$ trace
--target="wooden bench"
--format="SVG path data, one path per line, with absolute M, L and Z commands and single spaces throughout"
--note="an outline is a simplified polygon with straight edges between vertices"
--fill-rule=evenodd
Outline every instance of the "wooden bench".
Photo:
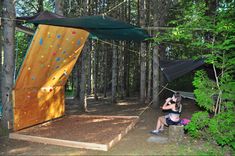
M 184 134 L 184 126 L 182 125 L 170 125 L 169 127 L 168 138 L 170 142 L 179 142 L 183 140 Z

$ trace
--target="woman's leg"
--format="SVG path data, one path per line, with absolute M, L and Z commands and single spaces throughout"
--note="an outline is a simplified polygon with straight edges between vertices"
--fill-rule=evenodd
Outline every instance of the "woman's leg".
M 164 127 L 165 119 L 165 118 L 166 117 L 162 116 L 160 117 L 159 117 L 157 122 L 156 129 L 156 130 L 160 130 L 159 129 Z
M 165 116 L 162 116 L 160 119 L 161 124 L 160 129 L 161 130 L 165 129 L 164 128 L 164 125 L 168 125 L 166 124 L 166 120 Z

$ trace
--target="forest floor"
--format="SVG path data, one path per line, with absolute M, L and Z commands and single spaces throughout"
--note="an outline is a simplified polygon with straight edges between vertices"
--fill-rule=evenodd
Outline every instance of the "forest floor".
M 231 151 L 228 149 L 223 149 L 216 145 L 210 144 L 206 142 L 201 140 L 197 140 L 193 139 L 186 134 L 183 139 L 180 143 L 174 143 L 168 141 L 168 128 L 158 136 L 148 133 L 155 128 L 156 122 L 157 117 L 167 113 L 162 111 L 159 108 L 145 107 L 149 104 L 143 105 L 139 104 L 137 98 L 131 98 L 124 100 L 120 100 L 115 104 L 110 104 L 109 99 L 100 99 L 97 101 L 89 97 L 88 102 L 88 113 L 81 112 L 75 102 L 71 100 L 67 100 L 66 105 L 66 115 L 92 115 L 135 116 L 139 116 L 139 120 L 132 130 L 131 130 L 115 145 L 107 152 L 101 151 L 82 149 L 58 146 L 17 140 L 9 139 L 0 126 L 0 155 L 233 155 L 235 151 Z M 194 101 L 185 99 L 182 101 L 183 107 L 182 118 L 188 118 L 190 119 L 193 113 L 199 111 L 199 108 L 195 105 Z M 111 129 L 114 131 L 116 129 Z

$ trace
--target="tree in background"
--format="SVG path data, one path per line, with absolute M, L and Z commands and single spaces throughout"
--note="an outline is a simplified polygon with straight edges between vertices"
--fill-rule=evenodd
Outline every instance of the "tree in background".
M 1 87 L 2 93 L 2 100 L 3 112 L 2 121 L 3 127 L 10 129 L 13 125 L 13 118 L 12 89 L 14 81 L 15 57 L 14 45 L 15 37 L 14 39 L 15 31 L 15 14 L 14 1 L 12 0 L 4 0 L 3 3 L 3 15 L 4 19 L 3 24 L 3 32 L 4 40 L 3 44 L 4 50 L 2 73 L 2 83 Z

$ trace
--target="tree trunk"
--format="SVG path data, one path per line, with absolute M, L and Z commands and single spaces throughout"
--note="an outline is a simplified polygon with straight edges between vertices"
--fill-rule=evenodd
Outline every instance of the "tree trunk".
M 105 54 L 104 59 L 104 82 L 103 91 L 104 97 L 107 97 L 107 87 L 108 81 L 107 74 L 108 66 L 107 62 L 108 64 L 107 59 L 107 55 L 108 49 L 106 48 L 104 52 L 105 53 L 104 56 Z
M 154 27 L 159 28 L 157 27 L 165 26 L 165 23 L 168 11 L 171 6 L 173 2 L 170 0 L 153 0 L 152 3 L 154 8 L 153 17 L 154 23 Z M 160 45 L 158 45 L 154 47 L 153 52 L 153 105 L 154 107 L 158 107 L 159 105 L 159 88 L 160 78 L 159 63 L 160 49 Z M 156 30 L 156 32 L 161 32 L 160 30 Z
M 80 82 L 80 89 L 79 93 L 80 91 L 79 96 L 80 94 L 79 99 L 79 103 L 83 111 L 84 109 L 85 113 L 87 110 L 87 106 L 85 100 L 84 102 L 85 97 L 86 83 L 85 67 L 86 61 L 86 54 L 88 50 L 88 46 L 87 48 L 88 45 L 85 45 L 82 52 L 81 57 L 81 67 Z
M 4 20 L 3 25 L 4 45 L 4 56 L 2 82 L 2 98 L 3 114 L 2 121 L 3 127 L 10 129 L 13 127 L 13 112 L 12 89 L 14 81 L 14 69 L 15 65 L 14 58 L 15 57 L 14 52 L 14 45 L 15 37 L 14 39 L 15 31 L 15 24 L 14 20 Z M 3 17 L 6 19 L 14 19 L 15 15 L 14 0 L 4 0 L 3 3 Z
M 124 99 L 124 92 L 125 94 L 124 86 L 124 82 L 125 84 L 124 79 L 124 65 L 123 67 L 124 61 L 124 53 L 123 55 L 124 51 L 124 42 L 120 42 L 121 45 L 119 57 L 119 84 L 120 90 L 119 88 L 120 98 L 123 99 Z
M 97 89 L 97 82 L 98 84 L 97 79 L 98 65 L 97 52 L 97 48 L 96 51 L 94 47 L 95 45 L 96 44 L 92 44 L 92 46 L 93 50 L 92 50 L 94 54 L 93 59 L 94 60 L 93 65 L 93 79 L 94 83 L 93 88 L 94 86 L 93 90 L 94 92 L 94 96 L 95 100 L 98 100 Z M 95 43 L 94 41 L 93 43 Z
M 158 107 L 159 105 L 159 94 L 158 96 L 159 92 L 159 56 L 158 58 L 159 54 L 159 47 L 157 46 L 155 46 L 153 50 L 153 105 L 154 107 Z
M 64 7 L 63 9 L 64 4 L 64 0 L 55 0 L 55 13 L 63 16 L 65 14 L 63 13 Z
M 129 88 L 130 90 L 130 80 L 129 82 L 130 76 L 129 72 L 130 70 L 130 53 L 127 49 L 131 48 L 130 47 L 130 42 L 127 42 L 126 46 L 124 47 L 126 48 L 125 53 L 124 64 L 125 62 L 124 71 L 124 77 L 125 81 L 124 79 L 125 84 L 124 82 L 125 96 L 127 97 L 131 96 L 129 95 L 130 91 Z
M 1 91 L 2 85 L 2 64 L 3 50 L 2 48 L 3 44 L 3 39 L 2 26 L 2 22 L 0 19 L 0 98 L 1 96 L 0 101 L 0 107 L 2 104 L 2 89 Z M 2 12 L 3 8 L 2 10 L 3 7 L 2 0 L 0 0 L 0 17 L 2 17 Z M 0 108 L 0 114 L 2 113 L 1 110 L 2 111 Z
M 92 69 L 91 62 L 91 46 L 90 48 L 91 44 L 91 41 L 88 41 L 87 44 L 88 48 L 87 59 L 87 83 L 86 81 L 87 85 L 87 95 L 90 95 L 91 93 L 91 73 Z
M 148 46 L 148 83 L 147 98 L 149 103 L 151 100 L 152 95 L 151 97 L 151 95 L 152 91 L 151 93 L 152 89 L 152 54 L 151 43 L 149 43 Z
M 116 95 L 117 79 L 117 47 L 115 46 L 113 46 L 113 50 L 111 51 L 113 51 L 112 62 L 112 103 L 116 103 Z M 112 43 L 115 45 L 115 42 Z
M 146 43 L 142 42 L 141 44 L 140 53 L 140 69 L 141 67 L 140 72 L 141 70 L 140 75 L 140 103 L 143 104 L 145 103 L 146 93 Z M 140 21 L 140 26 L 143 27 L 144 27 L 146 22 L 145 21 L 146 7 L 145 0 L 141 0 L 139 1 Z
M 38 12 L 37 10 L 38 13 L 44 10 L 43 0 L 38 0 Z
M 81 68 L 80 81 L 79 85 L 80 83 L 79 98 L 79 103 L 81 107 L 84 112 L 87 112 L 87 104 L 85 96 L 86 96 L 86 57 L 88 52 L 89 46 L 88 42 L 86 42 L 81 55 Z M 83 4 L 83 13 L 81 14 L 86 15 L 88 14 L 87 9 L 88 5 L 88 1 L 84 1 Z M 62 6 L 62 1 L 60 1 L 60 4 L 57 5 Z

